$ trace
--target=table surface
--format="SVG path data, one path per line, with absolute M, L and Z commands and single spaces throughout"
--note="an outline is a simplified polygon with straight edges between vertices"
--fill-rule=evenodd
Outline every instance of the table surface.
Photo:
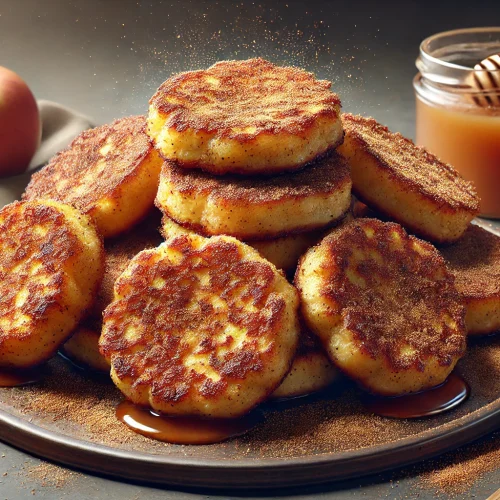
M 500 20 L 500 3 L 475 1 L 472 8 L 463 9 L 458 2 L 398 2 L 384 7 L 382 2 L 319 2 L 315 0 L 279 2 L 218 2 L 184 1 L 178 2 L 102 0 L 75 1 L 59 0 L 3 0 L 0 5 L 1 64 L 16 71 L 28 82 L 37 98 L 57 101 L 91 116 L 97 124 L 122 116 L 146 112 L 148 100 L 160 83 L 175 72 L 205 67 L 218 60 L 261 56 L 277 62 L 299 65 L 333 82 L 333 88 L 341 97 L 344 110 L 369 115 L 410 137 L 414 135 L 414 103 L 412 80 L 416 72 L 414 64 L 420 40 L 434 33 L 459 27 L 498 25 Z M 119 482 L 74 471 L 63 479 L 49 478 L 44 482 L 36 472 L 45 470 L 40 460 L 0 443 L 0 499 L 55 498 L 164 499 L 237 498 L 241 495 L 195 491 L 175 491 Z M 278 493 L 296 498 L 435 498 L 436 490 L 422 488 L 418 468 L 403 470 L 325 487 L 296 489 Z M 500 464 L 498 470 L 485 474 L 462 498 L 486 498 L 500 486 Z M 264 496 L 275 497 L 278 492 L 267 492 Z M 245 498 L 256 497 L 249 492 Z

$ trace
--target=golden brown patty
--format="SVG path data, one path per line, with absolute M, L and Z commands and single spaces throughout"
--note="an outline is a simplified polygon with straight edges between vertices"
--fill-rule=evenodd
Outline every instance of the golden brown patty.
M 469 223 L 479 210 L 479 199 L 472 184 L 466 181 L 451 167 L 398 133 L 394 134 L 373 119 L 344 113 L 342 119 L 346 134 L 344 143 L 338 150 L 350 163 L 354 194 L 369 206 L 403 225 L 413 232 L 435 242 L 450 242 L 459 238 L 466 229 Z
M 143 217 L 153 205 L 158 185 L 158 179 L 161 161 L 157 153 L 151 145 L 145 131 L 146 122 L 142 115 L 118 120 L 109 125 L 105 125 L 84 132 L 72 142 L 68 148 L 57 155 L 41 170 L 33 175 L 23 196 L 25 200 L 48 198 L 60 201 L 74 206 L 82 212 L 92 216 L 104 238 L 114 236 L 126 230 Z
M 294 272 L 298 263 L 299 259 L 305 252 L 309 248 L 321 239 L 325 232 L 324 230 L 296 234 L 275 239 L 254 241 L 246 243 L 256 249 L 266 259 L 278 268 L 289 274 Z M 169 239 L 173 235 L 183 234 L 193 232 L 181 226 L 165 215 L 162 220 L 162 227 L 161 232 L 165 239 Z
M 54 354 L 89 308 L 102 278 L 104 259 L 102 243 L 90 219 L 70 206 L 47 200 L 42 201 L 16 202 L 3 208 L 0 212 L 0 366 L 24 368 L 39 364 Z
M 178 223 L 206 235 L 227 234 L 245 240 L 269 239 L 325 227 L 334 224 L 349 209 L 351 184 L 348 165 L 340 155 L 334 153 L 298 172 L 269 178 L 244 178 L 233 176 L 215 177 L 202 172 L 186 170 L 173 162 L 167 161 L 163 164 L 156 204 L 163 212 Z
M 455 285 L 460 295 L 464 298 L 467 310 L 466 319 L 468 334 L 486 334 L 500 330 L 500 237 L 475 225 L 470 225 L 462 238 L 452 245 L 441 249 L 442 254 L 447 262 L 449 268 L 455 277 Z
M 381 222 L 374 219 L 356 219 L 334 230 L 318 245 L 309 250 L 302 259 L 296 274 L 296 281 L 302 301 L 302 311 L 307 324 L 320 338 L 333 362 L 371 392 L 386 395 L 397 395 L 421 390 L 443 383 L 465 350 L 465 309 L 454 285 L 454 280 L 443 259 L 432 245 L 407 234 L 399 224 Z
M 292 367 L 281 384 L 274 392 L 271 397 L 277 399 L 298 397 L 308 395 L 326 388 L 336 380 L 340 374 L 337 368 L 332 364 L 324 350 L 316 338 L 305 330 L 303 330 L 300 335 L 298 348 L 292 363 Z
M 97 372 L 109 372 L 110 368 L 109 362 L 100 354 L 98 344 L 101 332 L 101 321 L 83 321 L 73 333 L 70 339 L 66 341 L 61 350 L 64 355 L 79 366 L 83 368 L 90 369 Z
M 177 75 L 164 82 L 150 101 L 148 120 L 148 133 L 165 159 L 174 160 L 189 168 L 199 168 L 215 174 L 233 173 L 266 174 L 299 168 L 342 142 L 343 136 L 342 124 L 339 117 L 340 103 L 338 96 L 330 91 L 331 82 L 316 80 L 313 75 L 297 68 L 276 66 L 262 59 L 252 59 L 245 61 L 221 61 L 206 70 L 193 71 Z
M 472 223 L 462 237 L 451 245 L 443 247 L 440 250 L 447 262 L 447 266 L 455 277 L 455 285 L 466 305 L 466 323 L 468 335 L 476 335 L 487 334 L 500 330 L 500 238 Z M 355 201 L 352 208 L 355 218 L 372 217 L 385 221 L 385 217 L 374 211 L 361 202 Z
M 170 414 L 187 414 L 217 417 L 234 417 L 244 414 L 275 390 L 289 369 L 297 345 L 299 330 L 297 314 L 298 302 L 297 292 L 276 269 L 250 247 L 231 237 L 213 237 L 208 239 L 192 233 L 171 237 L 156 249 L 143 251 L 135 257 L 115 285 L 115 299 L 105 310 L 100 346 L 101 353 L 111 364 L 111 377 L 119 389 L 133 402 Z

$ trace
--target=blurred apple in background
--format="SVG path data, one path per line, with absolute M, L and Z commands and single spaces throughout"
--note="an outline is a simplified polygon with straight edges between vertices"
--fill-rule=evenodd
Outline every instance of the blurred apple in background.
M 10 70 L 0 66 L 0 176 L 18 175 L 26 170 L 39 144 L 41 132 L 41 127 L 39 113 L 36 101 L 28 86 L 17 74 Z

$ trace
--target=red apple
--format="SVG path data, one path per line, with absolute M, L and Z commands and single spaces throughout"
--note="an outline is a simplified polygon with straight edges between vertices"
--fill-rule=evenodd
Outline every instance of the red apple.
M 27 168 L 39 144 L 41 129 L 39 113 L 36 101 L 27 84 L 15 72 L 0 66 L 0 176 L 17 175 L 23 173 Z

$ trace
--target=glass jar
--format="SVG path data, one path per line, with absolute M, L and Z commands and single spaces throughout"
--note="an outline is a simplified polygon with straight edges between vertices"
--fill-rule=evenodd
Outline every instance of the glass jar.
M 500 219 L 500 83 L 497 88 L 494 82 L 483 90 L 474 85 L 474 73 L 484 81 L 492 76 L 500 82 L 500 70 L 474 70 L 475 65 L 493 54 L 500 54 L 500 28 L 471 28 L 440 33 L 426 39 L 422 42 L 416 64 L 419 71 L 413 82 L 416 96 L 416 143 L 423 146 L 444 161 L 451 164 L 467 179 L 474 183 L 481 198 L 481 216 Z

